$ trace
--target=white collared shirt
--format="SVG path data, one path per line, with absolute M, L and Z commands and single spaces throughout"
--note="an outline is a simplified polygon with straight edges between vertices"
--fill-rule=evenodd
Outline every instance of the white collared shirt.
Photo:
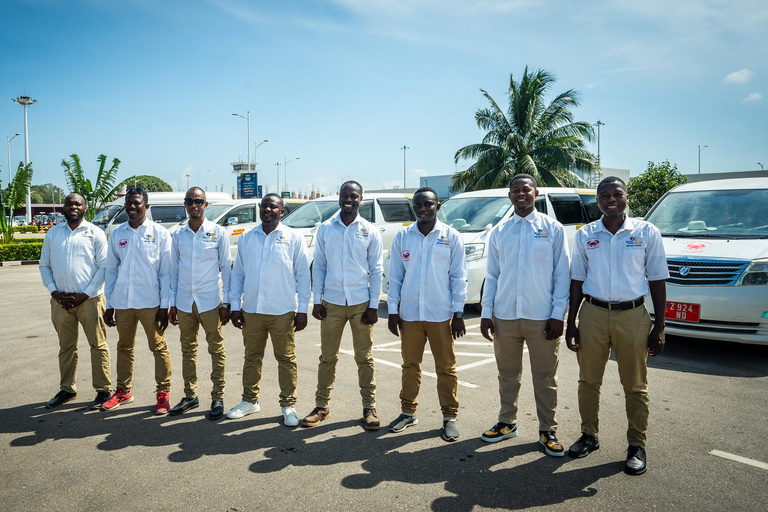
M 563 226 L 558 221 L 535 210 L 524 218 L 515 214 L 509 219 L 498 224 L 491 232 L 488 243 L 488 259 L 482 301 L 482 318 L 496 317 L 505 320 L 527 319 L 532 320 L 564 319 L 569 295 L 569 260 L 567 242 Z
M 467 289 L 467 273 L 463 241 L 458 231 L 438 220 L 428 235 L 424 237 L 416 223 L 396 234 L 390 252 L 388 306 L 389 314 L 399 314 L 404 321 L 443 322 L 449 320 L 454 312 L 463 312 Z
M 136 229 L 132 228 L 128 221 L 115 228 L 109 238 L 105 286 L 105 292 L 108 309 L 144 309 L 158 306 L 162 309 L 168 309 L 170 294 L 171 237 L 164 227 L 146 218 L 144 223 Z
M 584 293 L 605 301 L 614 302 L 622 302 L 636 299 L 647 294 L 649 290 L 648 282 L 670 278 L 662 238 L 659 229 L 647 222 L 627 217 L 615 236 L 605 228 L 602 218 L 583 227 L 576 233 L 573 249 L 574 254 L 571 266 L 571 279 L 584 282 L 582 289 Z
M 381 235 L 377 227 L 358 215 L 347 227 L 342 221 L 339 211 L 334 216 L 320 225 L 317 230 L 312 273 L 313 285 L 314 303 L 319 305 L 323 299 L 332 304 L 344 306 L 361 304 L 367 301 L 370 308 L 378 308 L 381 290 L 383 245 Z
M 49 230 L 44 238 L 39 267 L 43 283 L 50 292 L 83 293 L 92 298 L 101 295 L 104 289 L 105 270 L 107 255 L 107 240 L 103 231 L 84 219 L 75 230 L 71 230 L 67 222 L 55 226 Z
M 307 313 L 310 297 L 311 284 L 308 257 L 304 237 L 297 231 L 281 223 L 272 232 L 267 235 L 260 225 L 241 236 L 238 246 L 238 250 L 231 276 L 230 295 L 232 310 L 242 310 L 249 313 L 280 315 L 293 311 Z
M 209 311 L 219 306 L 223 290 L 223 303 L 229 303 L 231 264 L 229 237 L 225 229 L 205 218 L 203 222 L 196 232 L 189 227 L 188 222 L 172 235 L 172 257 L 171 261 L 170 304 L 181 311 L 191 313 L 193 304 L 197 304 L 199 312 Z M 222 290 L 220 291 L 219 281 L 221 275 Z

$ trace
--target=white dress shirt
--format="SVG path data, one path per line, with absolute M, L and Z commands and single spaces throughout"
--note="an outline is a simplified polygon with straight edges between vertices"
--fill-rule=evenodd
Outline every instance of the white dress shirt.
M 390 251 L 388 305 L 389 314 L 399 314 L 404 321 L 443 322 L 449 320 L 454 312 L 463 312 L 467 290 L 467 271 L 464 253 L 464 243 L 458 231 L 438 220 L 428 235 L 424 237 L 416 223 L 396 234 Z
M 313 284 L 314 304 L 320 304 L 323 300 L 336 305 L 355 305 L 369 301 L 369 307 L 377 309 L 381 291 L 383 245 L 381 235 L 377 227 L 358 215 L 347 227 L 342 221 L 339 211 L 334 216 L 320 225 L 317 230 L 312 274 Z
M 83 293 L 92 298 L 103 294 L 107 253 L 107 240 L 103 231 L 83 219 L 81 223 L 75 230 L 71 230 L 67 222 L 55 226 L 49 230 L 44 238 L 39 267 L 43 283 L 50 292 Z
M 659 229 L 647 222 L 627 217 L 615 236 L 605 228 L 602 218 L 583 227 L 576 233 L 573 249 L 574 253 L 571 265 L 571 275 L 572 279 L 584 282 L 582 289 L 584 293 L 608 302 L 624 302 L 642 297 L 649 292 L 648 282 L 670 278 L 662 238 Z
M 140 309 L 156 307 L 167 309 L 169 305 L 170 293 L 171 236 L 164 227 L 146 218 L 144 223 L 135 229 L 131 227 L 128 221 L 115 228 L 109 238 L 105 286 L 107 308 L 124 309 Z
M 221 275 L 223 303 L 229 303 L 231 264 L 229 237 L 225 229 L 205 218 L 203 222 L 196 232 L 189 227 L 188 222 L 172 235 L 172 248 L 170 294 L 170 305 L 184 312 L 191 313 L 195 303 L 199 312 L 209 311 L 218 307 L 222 300 L 218 277 Z
M 485 282 L 482 299 L 482 318 L 496 317 L 505 320 L 527 319 L 532 320 L 564 319 L 569 295 L 569 260 L 567 242 L 563 226 L 556 220 L 535 210 L 524 218 L 515 214 L 509 219 L 498 224 L 491 232 L 488 243 L 488 257 Z
M 238 250 L 231 276 L 230 295 L 232 310 L 242 310 L 249 313 L 280 315 L 293 311 L 307 313 L 310 297 L 311 284 L 308 257 L 304 237 L 297 231 L 281 223 L 268 236 L 261 225 L 242 235 L 238 245 Z

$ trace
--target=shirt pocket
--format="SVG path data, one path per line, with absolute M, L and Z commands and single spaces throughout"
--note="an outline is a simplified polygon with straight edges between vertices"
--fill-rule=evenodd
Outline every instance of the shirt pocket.
M 438 268 L 446 268 L 450 266 L 451 253 L 450 246 L 442 244 L 437 244 L 433 249 L 432 258 L 433 264 Z
M 202 258 L 205 261 L 209 261 L 218 260 L 218 243 L 203 243 Z
M 553 249 L 551 240 L 548 238 L 544 239 L 538 239 L 534 240 L 532 247 L 533 257 L 534 261 L 541 262 L 551 262 L 553 259 Z

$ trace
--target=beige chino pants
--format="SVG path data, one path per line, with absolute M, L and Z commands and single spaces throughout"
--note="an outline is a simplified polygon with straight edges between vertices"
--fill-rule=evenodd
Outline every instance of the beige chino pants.
M 138 309 L 115 309 L 115 318 L 119 337 L 117 345 L 117 387 L 125 391 L 132 390 L 132 379 L 134 367 L 134 351 L 136 340 L 137 325 L 141 323 L 147 337 L 149 348 L 154 355 L 155 365 L 156 392 L 169 392 L 171 387 L 171 359 L 164 335 L 159 329 L 154 319 L 160 307 Z
M 212 401 L 223 401 L 225 388 L 225 378 L 226 360 L 218 306 L 211 310 L 200 313 L 195 303 L 193 303 L 191 314 L 177 309 L 177 317 L 179 324 L 182 355 L 182 373 L 184 381 L 184 392 L 187 399 L 194 399 L 197 395 L 197 363 L 198 333 L 201 325 L 205 333 L 209 353 L 212 359 L 212 371 L 210 376 L 213 386 L 211 396 Z
M 243 312 L 244 324 L 242 330 L 245 349 L 243 373 L 243 391 L 242 400 L 253 403 L 258 402 L 262 372 L 263 361 L 268 336 L 271 338 L 275 357 L 278 363 L 278 378 L 280 389 L 280 407 L 294 407 L 297 399 L 297 366 L 295 352 L 295 312 L 289 312 L 282 315 L 271 315 Z

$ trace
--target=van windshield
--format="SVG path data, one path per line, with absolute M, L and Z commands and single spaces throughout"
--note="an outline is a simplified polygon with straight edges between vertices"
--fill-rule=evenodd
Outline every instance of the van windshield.
M 452 198 L 443 203 L 438 213 L 439 220 L 461 232 L 479 232 L 484 230 L 488 224 L 495 226 L 504 216 L 512 205 L 509 198 L 505 197 L 494 197 Z
M 717 190 L 670 193 L 654 206 L 645 219 L 658 227 L 664 236 L 699 238 L 768 238 L 768 189 L 756 190 Z
M 206 219 L 210 221 L 214 221 L 223 213 L 229 209 L 233 206 L 230 204 L 209 204 L 206 208 L 204 212 Z
M 123 205 L 108 205 L 102 210 L 96 214 L 91 222 L 96 225 L 103 229 L 107 226 L 114 216 L 122 209 Z
M 314 227 L 317 223 L 321 223 L 332 217 L 340 209 L 338 201 L 310 201 L 300 208 L 288 215 L 282 220 L 283 224 L 293 228 L 305 228 Z

